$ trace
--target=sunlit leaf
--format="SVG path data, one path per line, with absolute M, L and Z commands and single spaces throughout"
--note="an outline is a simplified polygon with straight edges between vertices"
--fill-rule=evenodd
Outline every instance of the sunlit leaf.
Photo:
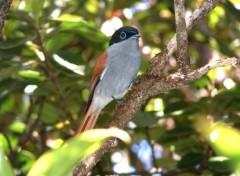
M 213 126 L 209 135 L 211 144 L 216 151 L 218 153 L 225 156 L 232 158 L 240 158 L 240 150 L 239 152 L 240 144 L 240 132 L 237 130 L 222 123 L 221 123 Z
M 61 14 L 60 16 L 56 18 L 55 18 L 50 19 L 56 21 L 71 22 L 85 22 L 82 17 L 76 15 L 68 14 Z
M 15 122 L 11 124 L 10 127 L 11 130 L 18 133 L 23 133 L 26 127 L 26 125 L 24 123 L 20 122 Z
M 159 98 L 155 98 L 155 99 L 150 100 L 146 106 L 145 109 L 145 111 L 163 111 L 164 107 L 163 102 L 163 100 Z
M 120 138 L 126 142 L 130 140 L 130 139 L 127 133 L 121 130 L 115 128 L 110 129 L 97 129 L 88 131 L 78 136 L 76 136 L 66 142 L 62 148 L 55 150 L 51 150 L 40 157 L 34 164 L 32 168 L 28 174 L 28 176 L 35 176 L 54 175 L 58 172 L 58 176 L 65 176 L 71 172 L 73 168 L 78 162 L 97 150 L 105 139 L 109 137 L 116 137 Z
M 199 116 L 196 120 L 195 127 L 206 139 L 210 144 L 212 146 L 216 153 L 230 158 L 231 159 L 235 159 L 240 158 L 240 150 L 239 152 L 240 144 L 240 132 L 236 129 L 232 127 L 228 126 L 224 123 L 223 122 L 215 123 L 208 119 L 205 119 L 204 116 Z
M 10 164 L 9 163 L 9 162 L 6 157 L 2 149 L 1 144 L 0 142 L 0 162 L 1 160 L 0 165 L 0 175 L 3 176 L 14 176 L 14 174 L 13 169 L 12 169 Z
M 45 80 L 45 77 L 38 72 L 37 71 L 29 70 L 21 70 L 18 74 L 21 76 L 26 78 L 37 79 L 41 81 Z
M 226 157 L 220 156 L 216 156 L 218 157 L 211 157 L 208 161 L 209 168 L 214 171 L 218 173 L 225 173 L 234 171 L 235 167 L 235 165 L 234 161 L 233 161 Z
M 62 57 L 63 55 L 60 57 L 59 55 L 55 54 L 54 53 L 53 58 L 57 63 L 70 70 L 80 75 L 84 75 L 85 66 L 81 65 L 78 65 L 68 62 L 68 60 L 70 57 L 71 56 L 67 56 L 64 58 Z
M 223 8 L 219 6 L 215 7 L 217 8 L 214 8 L 209 15 L 209 20 L 210 18 L 209 22 L 210 20 L 209 24 L 211 27 L 215 27 L 220 20 L 220 17 L 224 15 L 225 12 Z
M 192 85 L 202 88 L 206 87 L 208 82 L 209 82 L 209 79 L 206 77 L 201 77 L 203 78 L 198 79 L 192 83 Z

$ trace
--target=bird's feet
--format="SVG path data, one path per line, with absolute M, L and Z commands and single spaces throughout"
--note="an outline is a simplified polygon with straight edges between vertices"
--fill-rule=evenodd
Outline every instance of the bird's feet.
M 134 84 L 138 82 L 140 80 L 141 76 L 138 76 L 134 78 L 132 84 Z
M 113 99 L 115 101 L 120 105 L 122 106 L 124 104 L 123 99 L 117 99 L 113 96 L 111 96 Z

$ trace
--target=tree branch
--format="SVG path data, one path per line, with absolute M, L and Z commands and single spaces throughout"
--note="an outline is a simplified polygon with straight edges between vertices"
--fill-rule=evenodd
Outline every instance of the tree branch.
M 188 73 L 190 69 L 190 59 L 188 53 L 188 37 L 185 18 L 185 13 L 184 0 L 174 0 L 175 10 L 176 28 L 177 49 L 177 62 L 180 68 L 181 72 L 186 73 Z
M 4 24 L 7 14 L 8 11 L 12 2 L 12 0 L 0 0 L 0 33 L 1 35 Z
M 141 77 L 132 90 L 130 90 L 124 100 L 124 104 L 118 107 L 114 113 L 113 118 L 108 121 L 104 126 L 106 128 L 113 126 L 120 128 L 124 128 L 125 125 L 133 118 L 135 114 L 146 101 L 149 98 L 164 92 L 184 86 L 199 78 L 213 68 L 230 65 L 234 65 L 240 61 L 236 58 L 229 58 L 225 60 L 216 61 L 201 68 L 192 71 L 188 74 L 184 75 L 180 72 L 175 73 L 167 77 L 163 78 L 162 74 L 169 56 L 175 51 L 177 43 L 176 42 L 176 34 L 168 44 L 166 48 L 163 52 L 158 54 L 153 58 L 151 59 L 149 68 L 147 70 Z M 92 155 L 88 157 L 78 165 L 75 169 L 73 173 L 74 176 L 85 176 L 100 159 L 104 153 L 112 150 L 116 143 L 116 139 L 108 139 L 102 146 L 99 150 Z M 207 15 L 221 0 L 205 0 L 202 5 L 195 10 L 190 18 L 186 21 L 187 27 L 187 32 L 189 32 L 196 23 Z

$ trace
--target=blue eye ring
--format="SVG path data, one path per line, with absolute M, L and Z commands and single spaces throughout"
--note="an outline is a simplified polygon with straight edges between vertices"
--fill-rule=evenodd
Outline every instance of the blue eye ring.
M 123 39 L 125 39 L 127 35 L 126 34 L 125 32 L 121 32 L 120 34 L 120 38 Z

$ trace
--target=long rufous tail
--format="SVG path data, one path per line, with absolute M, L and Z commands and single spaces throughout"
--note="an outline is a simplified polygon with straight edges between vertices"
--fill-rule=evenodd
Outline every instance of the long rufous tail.
M 94 127 L 99 115 L 100 111 L 92 113 L 91 110 L 92 112 L 92 106 L 90 106 L 90 107 L 87 111 L 87 112 L 84 117 L 82 122 L 81 123 L 81 124 L 76 133 L 77 134 L 79 134 L 85 131 L 92 129 Z

